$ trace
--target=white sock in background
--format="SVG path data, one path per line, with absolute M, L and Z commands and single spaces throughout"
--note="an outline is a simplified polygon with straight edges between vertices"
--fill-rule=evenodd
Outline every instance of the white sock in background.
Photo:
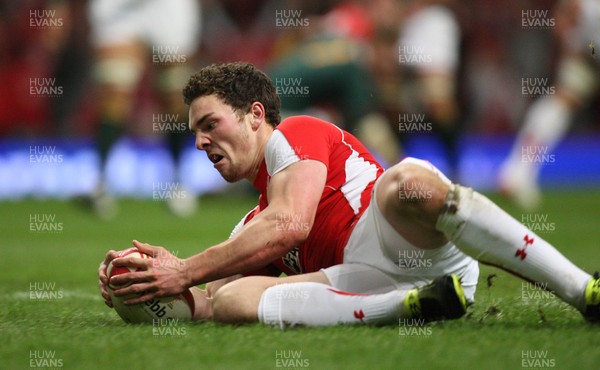
M 565 102 L 561 99 L 554 96 L 547 96 L 540 99 L 533 103 L 526 114 L 523 126 L 518 135 L 512 149 L 506 165 L 516 171 L 519 167 L 523 167 L 522 172 L 533 180 L 537 179 L 540 171 L 540 165 L 539 161 L 531 161 L 523 160 L 523 152 L 526 154 L 536 150 L 550 154 L 557 144 L 565 135 L 568 129 L 571 117 L 571 112 Z
M 499 172 L 499 183 L 500 189 L 523 209 L 532 210 L 538 208 L 541 203 L 542 195 L 538 183 L 539 174 L 544 164 L 552 164 L 554 159 L 552 152 L 559 141 L 566 135 L 571 119 L 572 113 L 565 101 L 553 95 L 541 98 L 534 102 L 526 114 L 524 124 L 517 136 L 509 155 L 502 165 Z

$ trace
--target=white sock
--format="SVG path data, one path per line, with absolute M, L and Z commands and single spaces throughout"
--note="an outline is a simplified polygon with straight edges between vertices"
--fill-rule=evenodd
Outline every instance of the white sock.
M 470 189 L 453 184 L 446 200 L 444 209 L 438 219 L 436 228 L 441 231 L 465 253 L 482 262 L 499 267 L 522 277 L 552 291 L 568 303 L 581 310 L 585 309 L 584 290 L 591 276 L 573 264 L 552 246 L 482 195 Z
M 387 324 L 397 322 L 404 310 L 403 303 L 406 292 L 397 290 L 382 294 L 363 295 L 339 291 L 325 284 L 310 282 L 279 284 L 269 288 L 262 294 L 258 309 L 258 317 L 260 322 L 270 325 L 278 325 L 282 329 L 286 326 L 304 325 L 309 326 L 327 326 L 341 324 Z
M 540 165 L 539 161 L 527 159 L 536 157 L 531 153 L 547 154 L 549 155 L 556 145 L 565 135 L 569 126 L 571 118 L 571 111 L 565 102 L 561 99 L 555 96 L 547 96 L 541 98 L 534 102 L 528 110 L 524 120 L 523 126 L 519 133 L 513 146 L 508 160 L 506 166 L 509 166 L 515 170 L 522 168 L 521 172 L 533 180 L 537 179 L 540 169 Z

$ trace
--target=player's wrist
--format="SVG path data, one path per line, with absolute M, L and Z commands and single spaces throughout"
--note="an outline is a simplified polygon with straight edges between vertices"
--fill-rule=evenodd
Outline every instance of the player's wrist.
M 183 260 L 183 274 L 187 287 L 192 287 L 202 283 L 202 277 L 198 270 L 199 270 L 196 261 L 195 256 L 193 256 Z

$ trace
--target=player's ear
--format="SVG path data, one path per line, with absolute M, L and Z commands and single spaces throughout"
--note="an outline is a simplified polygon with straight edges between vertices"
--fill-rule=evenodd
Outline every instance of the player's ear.
M 251 106 L 250 111 L 252 115 L 252 127 L 254 130 L 258 129 L 263 122 L 264 122 L 265 118 L 266 115 L 264 106 L 259 102 L 255 102 L 251 104 Z

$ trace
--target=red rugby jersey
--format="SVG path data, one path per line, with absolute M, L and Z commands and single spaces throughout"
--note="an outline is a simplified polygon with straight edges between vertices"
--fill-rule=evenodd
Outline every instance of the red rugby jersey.
M 310 116 L 296 116 L 285 119 L 281 122 L 269 140 L 265 152 L 265 159 L 253 184 L 260 192 L 258 207 L 245 218 L 245 223 L 268 206 L 267 188 L 269 180 L 275 173 L 300 160 L 308 159 L 320 161 L 327 166 L 327 180 L 316 213 L 315 221 L 306 241 L 291 251 L 285 256 L 263 269 L 244 275 L 279 275 L 281 271 L 287 274 L 309 273 L 343 262 L 344 248 L 355 225 L 369 204 L 375 181 L 384 171 L 367 149 L 351 134 L 328 122 Z M 303 225 L 294 223 L 292 214 L 290 219 L 281 221 L 292 221 L 291 227 L 303 227 Z

